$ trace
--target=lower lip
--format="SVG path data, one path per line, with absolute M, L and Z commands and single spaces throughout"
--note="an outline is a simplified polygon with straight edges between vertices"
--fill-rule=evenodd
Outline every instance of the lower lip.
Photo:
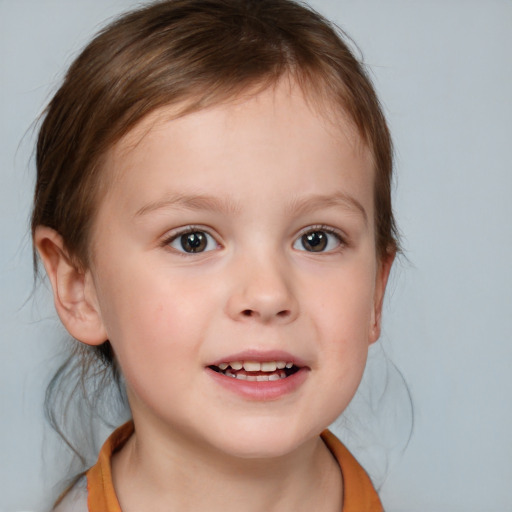
M 257 401 L 269 401 L 276 400 L 295 391 L 305 382 L 308 372 L 308 368 L 303 367 L 290 376 L 274 381 L 248 381 L 226 376 L 207 367 L 206 369 L 209 375 L 220 385 L 232 392 L 246 399 Z

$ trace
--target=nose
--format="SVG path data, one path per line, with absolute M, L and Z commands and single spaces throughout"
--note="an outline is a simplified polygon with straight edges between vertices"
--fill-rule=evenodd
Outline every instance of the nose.
M 293 287 L 293 277 L 290 268 L 286 263 L 275 260 L 255 261 L 246 258 L 238 263 L 238 268 L 231 273 L 230 279 L 232 283 L 231 292 L 227 304 L 227 314 L 236 321 L 255 321 L 266 324 L 274 323 L 283 324 L 295 321 L 299 311 L 299 305 Z

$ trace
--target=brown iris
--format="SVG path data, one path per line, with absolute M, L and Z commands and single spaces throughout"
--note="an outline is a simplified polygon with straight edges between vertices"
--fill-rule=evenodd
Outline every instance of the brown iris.
M 183 234 L 180 238 L 181 245 L 184 251 L 188 253 L 195 253 L 204 251 L 207 245 L 207 237 L 205 233 L 198 231 Z
M 301 240 L 303 247 L 308 251 L 315 252 L 319 252 L 324 251 L 327 245 L 328 239 L 326 232 L 321 231 L 313 231 L 315 232 L 310 232 L 302 236 Z

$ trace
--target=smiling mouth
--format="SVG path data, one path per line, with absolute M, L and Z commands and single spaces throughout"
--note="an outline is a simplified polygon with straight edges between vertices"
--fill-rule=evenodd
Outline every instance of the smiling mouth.
M 233 361 L 231 362 L 224 362 L 217 365 L 210 365 L 209 368 L 216 372 L 224 375 L 227 377 L 235 378 L 241 380 L 257 382 L 275 381 L 289 377 L 301 369 L 292 362 L 288 361 L 268 361 L 264 362 L 252 361 Z

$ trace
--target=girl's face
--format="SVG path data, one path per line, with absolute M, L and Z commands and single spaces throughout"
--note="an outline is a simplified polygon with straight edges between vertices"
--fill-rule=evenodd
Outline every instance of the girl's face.
M 268 457 L 289 453 L 325 428 L 343 411 L 355 393 L 364 368 L 369 344 L 378 338 L 382 297 L 391 262 L 377 262 L 374 235 L 373 173 L 371 157 L 349 123 L 335 127 L 307 103 L 298 87 L 283 83 L 254 96 L 174 119 L 172 109 L 158 111 L 140 124 L 113 148 L 106 163 L 112 182 L 100 206 L 92 235 L 91 295 L 126 380 L 130 402 L 137 428 L 160 433 L 183 444 L 241 457 Z

